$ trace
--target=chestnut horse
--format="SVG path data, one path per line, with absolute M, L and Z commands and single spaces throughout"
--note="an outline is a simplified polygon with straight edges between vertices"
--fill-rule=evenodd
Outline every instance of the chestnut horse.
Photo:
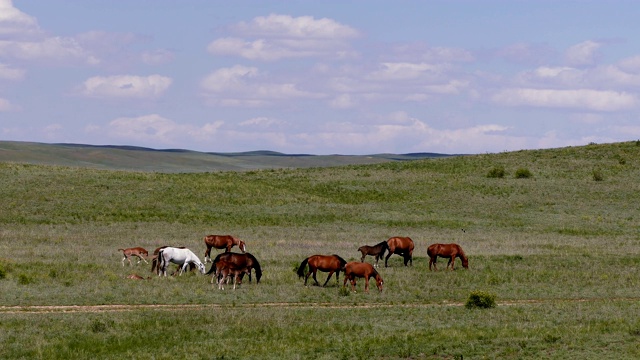
M 344 268 L 347 262 L 339 256 L 334 254 L 335 255 L 314 255 L 303 260 L 297 271 L 299 278 L 305 276 L 305 286 L 310 275 L 313 274 L 313 278 L 316 284 L 319 285 L 316 276 L 317 271 L 330 272 L 323 286 L 327 284 L 334 272 L 336 273 L 336 282 L 339 283 L 339 274 Z M 305 270 L 307 263 L 309 266 L 309 272 L 305 275 Z
M 256 279 L 259 284 L 262 274 L 261 267 L 257 259 L 250 253 L 244 253 L 244 254 L 229 252 L 219 254 L 213 261 L 213 264 L 210 270 L 205 274 L 208 275 L 216 272 L 216 264 L 220 261 L 226 261 L 234 264 L 239 267 L 246 267 L 248 270 L 249 281 L 251 281 L 251 269 L 255 270 Z M 240 280 L 241 280 L 245 273 L 240 274 Z M 213 277 L 212 280 L 213 283 Z
M 130 258 L 134 256 L 138 258 L 138 264 L 142 261 L 146 261 L 144 262 L 148 264 L 148 263 L 144 257 L 148 257 L 148 251 L 145 249 L 141 247 L 132 247 L 134 248 L 118 249 L 118 251 L 122 251 L 123 253 L 122 265 L 124 266 L 125 259 L 126 260 L 128 260 L 130 265 L 132 265 Z
M 384 257 L 384 254 L 389 248 L 387 241 L 383 241 L 374 246 L 363 245 L 357 249 L 362 253 L 361 262 L 364 262 L 366 255 L 375 256 L 375 263 L 374 267 L 378 267 L 378 260 Z
M 204 237 L 205 244 L 207 247 L 204 257 L 205 263 L 211 262 L 210 254 L 211 252 L 211 248 L 213 247 L 217 249 L 225 249 L 225 252 L 230 252 L 233 246 L 238 246 L 240 250 L 244 253 L 246 252 L 246 247 L 245 242 L 241 240 L 230 235 L 208 235 Z
M 230 261 L 222 260 L 217 259 L 217 263 L 215 263 L 216 275 L 213 276 L 217 276 L 218 289 L 224 290 L 224 284 L 226 279 L 227 285 L 230 278 L 233 277 L 233 289 L 235 290 L 237 285 L 241 284 L 242 282 L 241 278 L 245 273 L 249 273 L 251 271 L 245 266 L 240 266 Z M 213 284 L 213 277 L 212 281 Z
M 466 269 L 468 269 L 468 259 L 460 245 L 454 243 L 448 244 L 443 244 L 437 243 L 429 246 L 427 252 L 427 253 L 430 258 L 429 264 L 429 268 L 431 271 L 432 263 L 435 270 L 437 271 L 436 260 L 437 262 L 437 257 L 449 258 L 446 269 L 447 267 L 448 269 L 450 264 L 452 270 L 454 270 L 454 266 L 456 257 L 460 258 L 462 262 L 462 266 Z
M 343 288 L 346 287 L 347 280 L 350 280 L 351 284 L 352 291 L 355 292 L 356 282 L 356 278 L 365 278 L 365 292 L 368 293 L 369 291 L 369 279 L 373 277 L 380 292 L 382 292 L 383 288 L 383 280 L 379 273 L 376 271 L 372 265 L 368 263 L 358 262 L 348 262 L 345 267 L 345 274 L 344 279 Z
M 412 239 L 408 237 L 392 237 L 387 240 L 388 248 L 389 252 L 385 259 L 385 267 L 388 267 L 387 262 L 391 255 L 396 254 L 403 256 L 404 260 L 404 265 L 407 266 L 409 262 L 412 267 L 412 255 L 414 248 L 414 243 Z

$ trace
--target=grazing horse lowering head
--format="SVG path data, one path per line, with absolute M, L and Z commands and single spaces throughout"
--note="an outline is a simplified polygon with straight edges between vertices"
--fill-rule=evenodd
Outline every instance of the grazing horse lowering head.
M 462 265 L 465 269 L 468 269 L 468 258 L 465 254 L 461 246 L 455 243 L 445 244 L 436 243 L 429 246 L 427 250 L 427 253 L 430 259 L 429 264 L 429 269 L 431 270 L 433 264 L 433 269 L 437 271 L 437 267 L 436 263 L 438 257 L 446 258 L 448 259 L 447 268 L 451 267 L 451 270 L 454 270 L 455 261 L 456 257 L 461 259 Z
M 339 256 L 334 254 L 335 255 L 314 255 L 303 260 L 297 271 L 299 278 L 305 277 L 305 286 L 310 275 L 312 274 L 316 285 L 320 285 L 316 277 L 317 270 L 324 272 L 330 272 L 323 286 L 327 284 L 334 272 L 336 275 L 336 282 L 339 282 L 339 275 L 340 271 L 344 271 L 344 268 L 347 262 Z M 310 272 L 305 274 L 305 270 L 308 264 Z
M 190 249 L 182 248 L 167 247 L 160 250 L 158 255 L 160 271 L 166 277 L 166 270 L 170 262 L 181 266 L 179 274 L 180 276 L 189 264 L 194 264 L 199 270 L 204 275 L 206 270 L 204 265 L 194 253 Z
M 356 278 L 365 278 L 365 292 L 369 293 L 369 279 L 374 277 L 379 292 L 382 292 L 383 288 L 383 280 L 379 273 L 375 269 L 372 265 L 368 263 L 356 262 L 348 262 L 345 267 L 345 275 L 343 284 L 343 288 L 346 287 L 347 281 L 350 281 L 352 286 L 351 287 L 353 292 L 355 292 L 356 282 Z

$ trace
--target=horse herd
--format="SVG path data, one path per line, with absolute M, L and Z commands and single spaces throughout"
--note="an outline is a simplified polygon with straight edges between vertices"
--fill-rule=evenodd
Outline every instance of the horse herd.
M 242 283 L 242 278 L 246 275 L 252 280 L 251 272 L 255 272 L 256 282 L 259 283 L 262 275 L 262 270 L 258 261 L 254 256 L 246 251 L 246 244 L 242 240 L 230 235 L 209 235 L 204 237 L 206 248 L 204 259 L 204 264 L 189 248 L 165 246 L 156 248 L 152 256 L 152 266 L 151 271 L 160 276 L 166 276 L 168 267 L 171 263 L 178 264 L 178 269 L 174 274 L 181 275 L 188 267 L 192 270 L 196 269 L 206 275 L 213 274 L 211 283 L 216 282 L 219 289 L 224 290 L 224 284 L 233 280 L 233 288 Z M 348 262 L 338 255 L 312 255 L 303 260 L 297 270 L 298 278 L 304 278 L 305 287 L 311 275 L 317 286 L 319 285 L 316 275 L 318 271 L 330 273 L 323 285 L 325 287 L 334 273 L 339 284 L 339 272 L 344 272 L 343 289 L 349 280 L 351 284 L 351 290 L 355 292 L 356 278 L 363 278 L 365 282 L 365 292 L 369 292 L 369 279 L 373 278 L 379 291 L 383 290 L 383 279 L 375 268 L 378 267 L 378 261 L 383 258 L 387 268 L 389 259 L 394 253 L 403 257 L 405 266 L 412 265 L 413 250 L 415 246 L 413 240 L 408 237 L 391 237 L 387 241 L 383 241 L 374 246 L 364 245 L 357 249 L 362 254 L 360 261 Z M 436 262 L 438 257 L 448 258 L 447 268 L 454 270 L 455 259 L 460 257 L 463 268 L 468 268 L 468 259 L 461 247 L 457 244 L 442 244 L 438 243 L 428 246 L 427 253 L 429 257 L 429 270 L 437 270 Z M 118 249 L 123 252 L 122 266 L 128 260 L 131 266 L 131 257 L 138 257 L 138 264 L 142 261 L 148 264 L 145 258 L 149 257 L 147 250 L 141 247 Z M 212 248 L 225 250 L 212 261 L 210 256 Z M 365 262 L 366 256 L 373 256 L 375 260 L 374 265 Z M 233 246 L 237 246 L 243 253 L 236 253 L 230 251 Z M 208 261 L 213 263 L 210 270 L 206 272 L 205 265 Z M 132 274 L 127 278 L 136 279 L 143 279 L 140 275 Z

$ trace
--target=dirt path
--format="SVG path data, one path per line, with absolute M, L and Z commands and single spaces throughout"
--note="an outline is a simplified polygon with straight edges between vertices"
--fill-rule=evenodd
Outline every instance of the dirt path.
M 121 312 L 147 310 L 175 311 L 184 310 L 198 310 L 222 308 L 316 308 L 320 307 L 334 309 L 349 308 L 389 308 L 393 307 L 402 308 L 424 308 L 433 307 L 464 306 L 464 303 L 456 302 L 442 302 L 440 303 L 408 304 L 346 304 L 324 303 L 259 303 L 237 304 L 150 304 L 129 305 L 125 304 L 117 305 L 78 305 L 16 306 L 0 306 L 0 314 L 30 313 L 90 313 L 113 312 Z M 497 306 L 512 306 L 532 304 L 555 303 L 567 303 L 613 301 L 640 301 L 640 298 L 599 298 L 595 299 L 570 299 L 518 300 L 497 302 Z

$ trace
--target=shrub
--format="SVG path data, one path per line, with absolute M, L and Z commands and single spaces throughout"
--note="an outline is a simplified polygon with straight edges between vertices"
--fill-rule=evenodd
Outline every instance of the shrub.
M 339 290 L 338 294 L 341 296 L 349 296 L 350 294 L 351 293 L 349 288 L 344 286 L 342 287 L 340 287 Z
M 593 180 L 596 181 L 603 181 L 604 179 L 602 172 L 598 169 L 594 169 L 592 172 Z
M 0 263 L 0 280 L 3 279 L 5 279 L 7 276 L 7 271 L 4 265 L 5 264 Z
M 505 175 L 505 170 L 503 166 L 497 166 L 489 170 L 489 171 L 486 176 L 489 178 L 503 178 Z
M 525 178 L 529 178 L 533 176 L 533 175 L 529 169 L 525 168 L 520 168 L 516 171 L 515 176 L 515 178 L 521 179 Z
M 476 290 L 471 292 L 465 305 L 465 307 L 469 309 L 478 308 L 492 308 L 496 306 L 496 295 L 485 291 Z

